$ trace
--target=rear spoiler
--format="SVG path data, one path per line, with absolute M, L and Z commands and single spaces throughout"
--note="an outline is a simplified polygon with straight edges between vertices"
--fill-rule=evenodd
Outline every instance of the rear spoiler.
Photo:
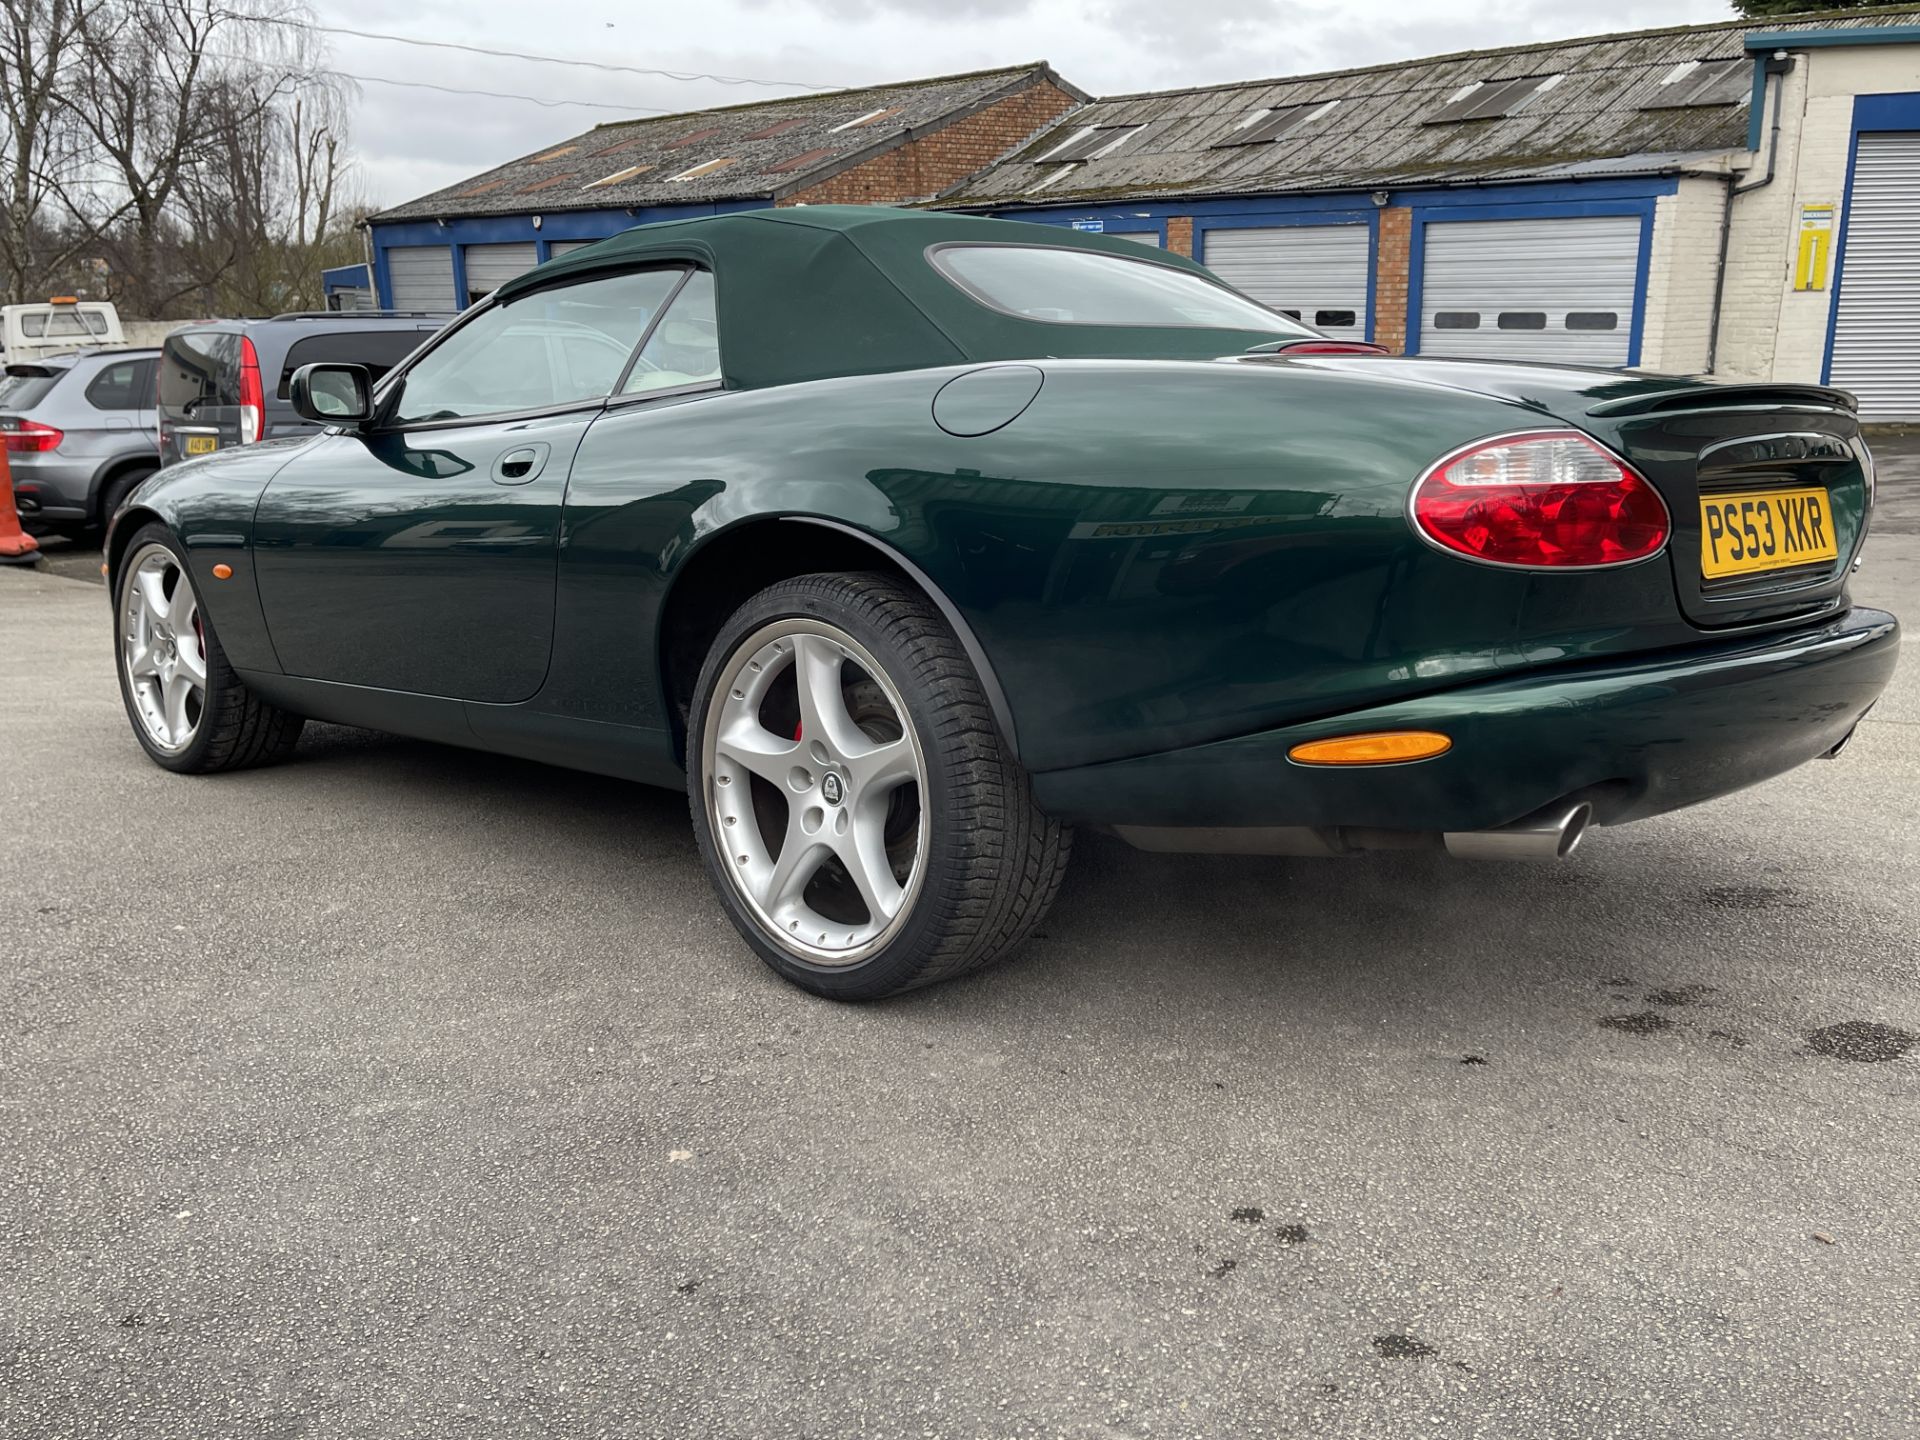
M 9 377 L 32 378 L 50 378 L 62 372 L 46 365 L 26 362 L 15 362 L 4 365 L 4 373 Z
M 1651 414 L 1702 409 L 1747 408 L 1789 408 L 1835 410 L 1851 414 L 1856 410 L 1856 398 L 1846 391 L 1824 386 L 1803 384 L 1702 382 L 1694 385 L 1604 401 L 1589 408 L 1587 415 L 1613 417 Z

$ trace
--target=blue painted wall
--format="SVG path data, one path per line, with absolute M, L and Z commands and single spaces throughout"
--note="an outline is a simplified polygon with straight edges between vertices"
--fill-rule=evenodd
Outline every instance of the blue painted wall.
M 380 306 L 390 308 L 393 302 L 387 252 L 396 247 L 452 246 L 455 294 L 448 297 L 449 306 L 462 309 L 466 290 L 464 247 L 468 245 L 533 242 L 540 262 L 549 259 L 549 246 L 553 241 L 601 240 L 641 224 L 706 216 L 738 210 L 765 207 L 761 200 L 658 207 L 614 208 L 569 211 L 542 215 L 527 214 L 383 223 L 375 222 L 371 228 L 375 285 Z

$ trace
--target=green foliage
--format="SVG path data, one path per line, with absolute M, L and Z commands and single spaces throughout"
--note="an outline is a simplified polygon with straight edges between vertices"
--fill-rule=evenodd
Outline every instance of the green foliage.
M 1777 17 L 1818 12 L 1864 10 L 1883 5 L 1885 0 L 1732 0 L 1733 9 L 1740 16 L 1751 19 L 1768 19 Z

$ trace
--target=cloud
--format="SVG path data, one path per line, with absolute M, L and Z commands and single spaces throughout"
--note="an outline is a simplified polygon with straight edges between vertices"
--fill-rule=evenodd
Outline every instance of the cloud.
M 1157 0 L 706 0 L 698 5 L 650 5 L 639 17 L 625 0 L 583 0 L 560 8 L 446 0 L 366 0 L 343 25 L 524 52 L 764 79 L 850 86 L 1046 59 L 1077 85 L 1094 93 L 1118 93 L 1304 73 L 1595 33 L 1728 18 L 1724 0 L 1621 0 L 1599 7 L 1582 0 L 1280 0 L 1210 0 L 1204 7 Z M 399 203 L 625 114 L 687 110 L 800 93 L 791 87 L 731 85 L 609 73 L 329 36 L 334 67 L 355 73 L 564 100 L 592 100 L 623 109 L 560 108 L 364 83 L 355 127 L 363 186 L 380 204 Z

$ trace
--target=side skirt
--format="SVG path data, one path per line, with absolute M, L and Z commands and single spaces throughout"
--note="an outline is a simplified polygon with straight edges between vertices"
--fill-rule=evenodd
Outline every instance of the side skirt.
M 537 712 L 522 707 L 474 704 L 450 698 L 370 688 L 244 669 L 236 672 L 251 691 L 283 709 L 320 721 L 377 730 L 416 739 L 451 744 L 674 789 L 684 786 L 684 774 L 674 757 L 670 735 L 662 730 L 604 723 Z

